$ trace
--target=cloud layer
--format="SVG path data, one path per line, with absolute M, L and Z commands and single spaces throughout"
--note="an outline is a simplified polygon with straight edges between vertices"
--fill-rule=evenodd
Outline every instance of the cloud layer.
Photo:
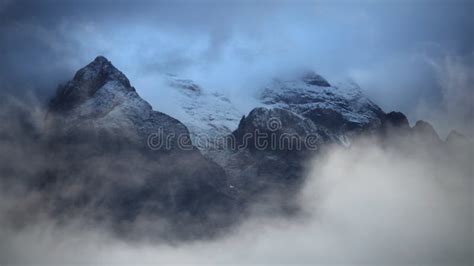
M 378 264 L 390 265 L 411 264 L 442 265 L 470 265 L 473 261 L 473 212 L 472 147 L 465 146 L 441 150 L 435 146 L 421 146 L 413 147 L 415 143 L 402 139 L 394 145 L 379 145 L 375 139 L 360 139 L 351 148 L 331 147 L 311 164 L 307 182 L 298 200 L 303 212 L 294 217 L 269 216 L 262 211 L 266 202 L 256 206 L 253 213 L 241 226 L 231 229 L 225 235 L 213 240 L 194 240 L 173 245 L 154 239 L 141 239 L 132 240 L 119 237 L 105 226 L 98 226 L 76 218 L 66 223 L 60 223 L 46 215 L 32 216 L 35 204 L 42 200 L 34 194 L 19 198 L 20 193 L 2 193 L 0 209 L 0 262 L 19 264 L 49 264 L 80 263 L 97 265 L 158 263 L 163 264 L 273 264 L 277 263 L 290 264 Z M 132 226 L 146 230 L 152 225 L 159 227 L 158 223 L 144 219 L 137 219 Z M 12 213 L 18 219 L 23 217 L 24 225 L 12 224 Z

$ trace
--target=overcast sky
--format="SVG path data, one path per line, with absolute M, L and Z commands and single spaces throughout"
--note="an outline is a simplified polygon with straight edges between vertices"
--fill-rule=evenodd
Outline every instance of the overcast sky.
M 126 74 L 139 92 L 159 110 L 153 99 L 161 96 L 154 77 L 167 72 L 196 80 L 206 88 L 222 91 L 232 97 L 246 97 L 270 78 L 288 70 L 302 67 L 314 69 L 330 81 L 348 77 L 359 83 L 368 96 L 386 111 L 401 110 L 408 115 L 412 123 L 419 118 L 432 122 L 443 134 L 446 128 L 457 128 L 472 135 L 472 127 L 461 128 L 472 121 L 474 50 L 474 37 L 473 1 L 394 1 L 186 1 L 38 1 L 0 0 L 0 50 L 2 61 L 0 68 L 0 85 L 3 92 L 22 94 L 29 89 L 45 100 L 53 93 L 58 83 L 70 79 L 75 71 L 99 55 L 104 55 Z

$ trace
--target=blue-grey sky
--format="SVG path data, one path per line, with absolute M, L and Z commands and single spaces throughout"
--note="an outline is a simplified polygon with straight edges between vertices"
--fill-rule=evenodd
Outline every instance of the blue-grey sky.
M 406 113 L 412 122 L 418 119 L 430 120 L 443 134 L 449 128 L 458 128 L 472 135 L 472 127 L 464 127 L 472 121 L 472 102 L 474 58 L 474 6 L 473 1 L 450 0 L 442 1 L 375 0 L 355 1 L 196 1 L 40 1 L 0 0 L 0 50 L 2 61 L 0 68 L 0 85 L 2 91 L 19 94 L 29 90 L 45 99 L 53 93 L 58 83 L 70 79 L 73 72 L 100 54 L 107 57 L 128 76 L 139 92 L 159 110 L 160 89 L 154 77 L 167 72 L 194 79 L 205 87 L 221 91 L 233 97 L 247 97 L 270 78 L 295 68 L 304 67 L 314 69 L 329 80 L 349 77 L 359 83 L 367 95 L 387 111 L 400 110 Z

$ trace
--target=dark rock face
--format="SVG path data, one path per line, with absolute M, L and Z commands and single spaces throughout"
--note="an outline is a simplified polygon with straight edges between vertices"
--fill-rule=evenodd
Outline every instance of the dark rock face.
M 386 143 L 395 141 L 399 144 L 403 144 L 401 141 L 405 142 L 404 145 L 413 147 L 424 148 L 431 145 L 437 145 L 441 144 L 441 140 L 431 124 L 421 120 L 417 121 L 413 127 L 410 127 L 407 117 L 403 113 L 393 111 L 386 114 L 381 127 L 376 133 Z
M 382 140 L 398 139 L 405 138 L 409 135 L 411 135 L 411 129 L 407 118 L 404 114 L 400 112 L 393 111 L 386 114 L 382 120 L 382 126 L 376 131 L 376 135 L 382 138 Z
M 432 125 L 422 120 L 418 120 L 412 129 L 414 136 L 428 142 L 434 142 L 436 143 L 441 141 L 437 133 L 434 129 Z
M 388 113 L 385 115 L 384 126 L 388 126 L 392 127 L 405 129 L 409 128 L 409 123 L 407 118 L 404 114 L 400 112 L 393 111 L 389 113 Z
M 310 85 L 312 85 L 324 87 L 329 87 L 331 86 L 327 80 L 326 80 L 321 76 L 313 72 L 308 72 L 302 77 L 303 81 Z
M 98 56 L 95 60 L 77 72 L 72 80 L 65 85 L 59 88 L 55 97 L 51 102 L 50 107 L 53 110 L 62 110 L 69 109 L 83 102 L 93 95 L 108 82 L 117 82 L 128 91 L 135 91 L 135 89 L 131 86 L 129 81 L 123 73 L 118 70 L 103 56 Z
M 139 97 L 125 76 L 103 57 L 98 57 L 91 63 L 77 72 L 74 79 L 58 90 L 57 96 L 51 101 L 48 121 L 51 126 L 48 133 L 49 158 L 52 163 L 41 183 L 43 189 L 49 191 L 58 213 L 73 211 L 80 213 L 85 209 L 94 209 L 95 218 L 112 220 L 119 225 L 136 219 L 141 216 L 154 216 L 167 221 L 170 226 L 169 232 L 182 232 L 182 238 L 195 234 L 210 234 L 208 226 L 212 225 L 216 228 L 230 222 L 235 202 L 226 192 L 228 180 L 222 168 L 213 162 L 203 157 L 197 149 L 191 144 L 188 130 L 181 122 L 167 115 L 153 110 L 149 104 Z M 62 190 L 67 191 L 74 187 L 74 193 L 56 193 Z M 179 226 L 197 227 L 188 232 Z
M 319 129 L 311 120 L 297 115 L 288 110 L 280 109 L 255 108 L 249 113 L 247 117 L 243 117 L 237 129 L 233 133 L 239 145 L 243 145 L 247 148 L 253 151 L 280 152 L 300 152 L 307 149 L 305 141 L 307 137 L 314 136 L 318 143 L 322 142 L 321 137 L 318 133 Z
M 346 120 L 342 115 L 342 114 L 332 109 L 318 108 L 314 108 L 303 113 L 302 115 L 308 118 L 316 124 L 326 127 L 329 131 L 334 132 L 342 132 L 352 130 L 357 128 L 357 124 Z
M 274 208 L 278 208 L 284 211 L 292 211 L 295 207 L 292 201 L 298 190 L 304 181 L 304 165 L 311 155 L 316 154 L 324 141 L 321 130 L 311 120 L 284 109 L 255 108 L 248 115 L 243 117 L 237 129 L 231 134 L 237 145 L 233 149 L 221 151 L 216 157 L 223 158 L 221 163 L 231 179 L 230 183 L 235 191 L 244 201 L 254 201 L 266 195 L 273 195 L 272 203 Z

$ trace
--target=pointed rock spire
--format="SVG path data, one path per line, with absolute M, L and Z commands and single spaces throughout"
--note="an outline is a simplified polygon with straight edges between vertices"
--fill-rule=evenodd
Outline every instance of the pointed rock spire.
M 106 58 L 102 56 L 98 56 L 89 64 L 78 71 L 76 73 L 73 80 L 78 83 L 82 82 L 97 81 L 117 80 L 121 83 L 126 87 L 130 87 L 130 83 L 126 76 L 123 73 L 113 66 L 111 62 Z
M 73 79 L 58 89 L 56 95 L 52 100 L 49 107 L 53 110 L 65 110 L 70 109 L 85 101 L 93 95 L 108 82 L 115 82 L 117 87 L 121 87 L 133 91 L 134 89 L 127 78 L 123 73 L 113 66 L 111 62 L 106 58 L 102 56 L 98 56 L 90 63 L 76 72 Z

